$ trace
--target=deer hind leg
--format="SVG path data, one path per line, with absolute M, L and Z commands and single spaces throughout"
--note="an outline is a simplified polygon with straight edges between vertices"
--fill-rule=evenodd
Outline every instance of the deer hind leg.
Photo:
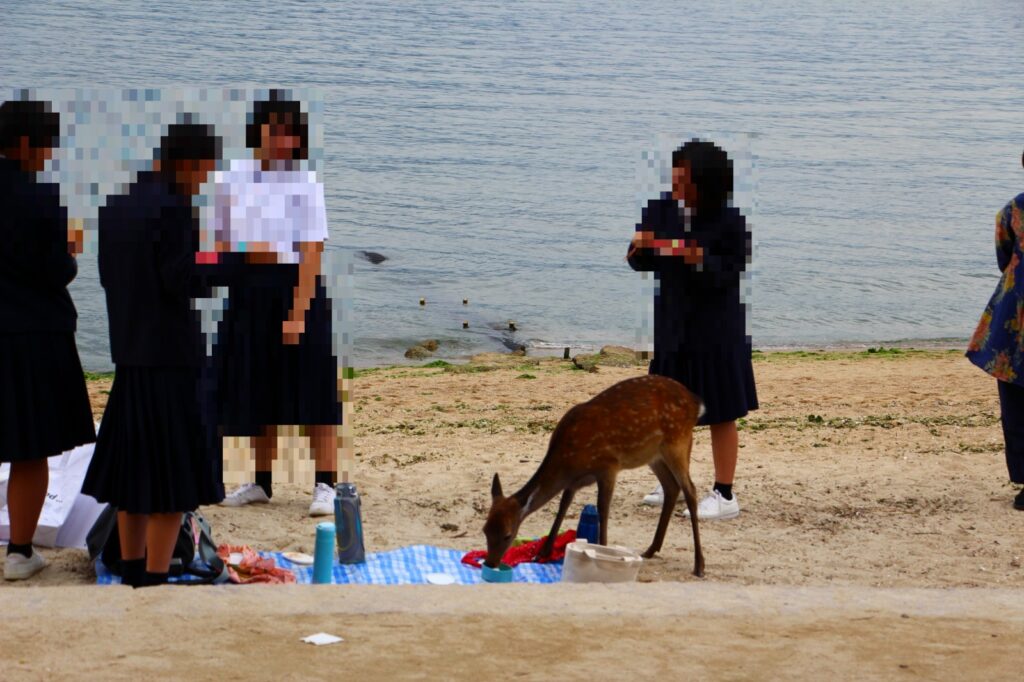
M 662 547 L 667 528 L 680 492 L 680 486 L 675 476 L 661 458 L 652 461 L 649 465 L 661 484 L 664 492 L 664 500 L 655 535 L 651 545 L 642 555 L 645 559 L 653 557 Z
M 608 518 L 611 500 L 613 495 L 616 481 L 616 471 L 607 471 L 602 476 L 597 479 L 598 495 L 599 529 L 599 544 L 603 545 L 607 545 L 607 538 Z
M 704 570 L 704 559 L 701 546 L 698 526 L 696 489 L 689 474 L 689 465 L 693 439 L 692 431 L 685 437 L 664 445 L 662 451 L 665 463 L 677 481 L 682 490 L 690 516 L 694 543 L 694 575 L 702 578 Z
M 555 540 L 557 536 L 562 523 L 575 494 L 575 487 L 572 485 L 564 490 L 554 522 L 546 540 L 537 554 L 537 558 L 547 558 L 551 553 L 553 549 Z

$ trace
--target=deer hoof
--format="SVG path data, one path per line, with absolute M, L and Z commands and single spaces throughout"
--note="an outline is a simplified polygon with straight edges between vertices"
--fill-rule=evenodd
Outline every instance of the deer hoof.
M 644 552 L 641 556 L 646 559 L 652 558 L 657 554 L 657 550 L 653 548 L 650 548 Z

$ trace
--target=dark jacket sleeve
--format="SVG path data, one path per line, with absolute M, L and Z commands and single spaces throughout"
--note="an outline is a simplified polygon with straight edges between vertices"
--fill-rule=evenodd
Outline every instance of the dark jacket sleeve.
M 196 279 L 194 275 L 195 267 L 195 235 L 191 212 L 188 208 L 164 208 L 160 215 L 156 250 L 157 267 L 163 291 L 171 297 L 188 297 L 195 294 Z
M 77 260 L 68 252 L 67 237 L 67 209 L 60 205 L 58 189 L 54 186 L 36 185 L 31 189 L 38 194 L 35 201 L 26 202 L 15 208 L 12 222 L 17 226 L 7 254 L 8 270 L 14 278 L 28 285 L 42 289 L 57 290 L 65 288 L 77 276 Z
M 727 211 L 722 220 L 711 223 L 707 228 L 686 234 L 681 231 L 670 213 L 674 208 L 673 203 L 662 201 L 650 202 L 644 211 L 642 222 L 636 226 L 637 230 L 653 232 L 657 238 L 679 238 L 698 245 L 703 249 L 702 263 L 695 265 L 687 264 L 681 256 L 671 256 L 659 255 L 653 248 L 636 249 L 627 259 L 633 270 L 658 271 L 686 269 L 689 285 L 700 287 L 719 288 L 735 285 L 749 262 L 751 253 L 751 238 L 743 216 L 734 210 Z
M 663 232 L 668 218 L 665 201 L 651 201 L 642 211 L 641 222 L 635 225 L 635 231 Z M 634 271 L 650 271 L 659 270 L 667 264 L 665 257 L 658 256 L 654 250 L 649 248 L 636 248 L 631 255 L 627 252 L 627 262 Z M 628 249 L 633 249 L 631 243 Z
M 111 252 L 114 246 L 112 239 L 111 230 L 115 228 L 119 207 L 113 203 L 121 197 L 108 197 L 107 204 L 99 208 L 97 224 L 98 244 L 97 265 L 100 283 L 103 288 L 107 288 L 110 283 L 110 268 L 114 267 L 116 259 Z
M 717 288 L 734 285 L 739 282 L 739 277 L 749 263 L 751 255 L 751 236 L 742 215 L 735 214 L 712 230 L 698 236 L 695 241 L 704 249 L 702 262 L 696 266 L 690 266 L 694 271 L 694 280 L 702 285 Z

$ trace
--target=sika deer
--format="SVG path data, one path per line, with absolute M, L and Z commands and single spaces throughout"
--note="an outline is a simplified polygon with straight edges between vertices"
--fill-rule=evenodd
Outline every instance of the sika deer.
M 547 453 L 539 468 L 526 485 L 509 497 L 504 498 L 498 474 L 492 480 L 492 505 L 484 528 L 488 549 L 486 565 L 496 567 L 513 540 L 524 518 L 562 492 L 559 508 L 548 538 L 537 556 L 548 556 L 576 490 L 595 482 L 598 486 L 599 542 L 606 545 L 608 513 L 618 471 L 647 465 L 654 471 L 664 490 L 664 502 L 653 542 L 642 556 L 650 558 L 661 549 L 668 524 L 680 491 L 684 494 L 692 523 L 695 558 L 694 575 L 702 577 L 704 565 L 699 536 L 696 503 L 696 491 L 689 474 L 693 429 L 704 408 L 702 402 L 681 384 L 666 377 L 649 375 L 619 382 L 588 401 L 573 407 L 563 416 L 552 435 Z

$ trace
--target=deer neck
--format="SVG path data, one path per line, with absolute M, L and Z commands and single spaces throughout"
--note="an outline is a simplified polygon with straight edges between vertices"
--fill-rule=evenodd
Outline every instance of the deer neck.
M 548 490 L 537 476 L 536 476 L 512 496 L 518 501 L 521 509 L 520 514 L 520 521 L 524 518 L 546 504 L 549 501 L 560 491 L 556 490 Z

